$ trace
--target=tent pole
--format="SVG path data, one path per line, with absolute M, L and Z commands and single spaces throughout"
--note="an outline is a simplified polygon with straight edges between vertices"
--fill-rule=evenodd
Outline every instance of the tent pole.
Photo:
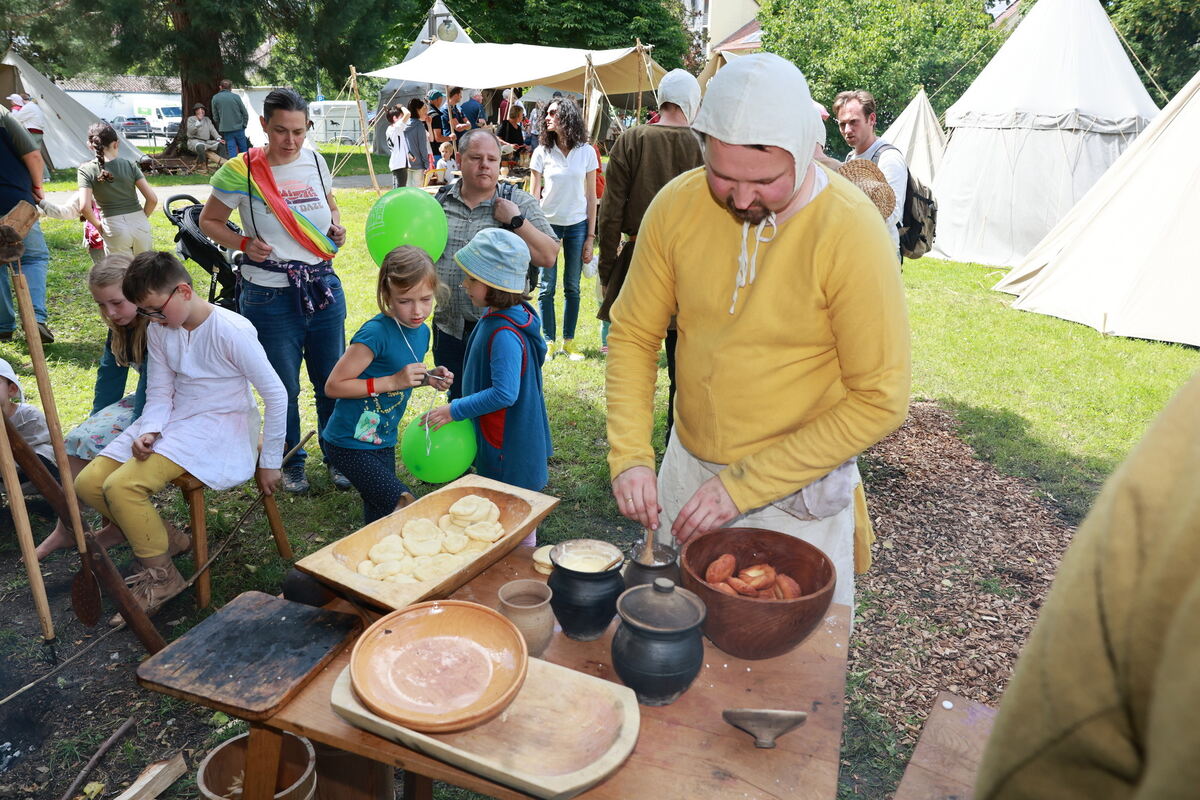
M 585 55 L 586 62 L 583 105 L 583 119 L 588 130 L 589 137 L 590 139 L 590 126 L 589 107 L 591 104 L 591 96 L 593 83 L 594 68 L 591 53 Z
M 373 166 L 373 160 L 367 134 L 368 128 L 358 89 L 356 67 L 350 64 L 350 80 L 352 92 L 360 120 L 360 128 L 362 132 L 364 152 L 372 184 L 378 196 L 382 193 Z
M 635 118 L 635 124 L 641 124 L 642 120 L 642 79 L 643 65 L 639 64 L 637 90 L 637 112 Z M 643 47 L 639 37 L 636 41 L 636 49 L 641 60 Z

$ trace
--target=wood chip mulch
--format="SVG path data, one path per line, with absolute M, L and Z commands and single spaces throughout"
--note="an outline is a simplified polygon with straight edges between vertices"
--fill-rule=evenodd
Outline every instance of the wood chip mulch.
M 894 727 L 902 744 L 913 744 L 939 690 L 947 690 L 996 707 L 1074 530 L 1028 481 L 1006 476 L 978 458 L 958 436 L 955 417 L 932 402 L 915 402 L 903 427 L 869 451 L 862 461 L 869 506 L 877 534 L 873 568 L 857 582 L 859 616 L 851 642 L 849 671 L 866 674 L 863 686 L 869 701 Z

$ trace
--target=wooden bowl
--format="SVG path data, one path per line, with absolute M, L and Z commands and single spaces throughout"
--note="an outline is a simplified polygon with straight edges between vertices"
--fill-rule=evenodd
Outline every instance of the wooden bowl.
M 752 528 L 730 528 L 717 530 L 687 541 L 680 555 L 682 586 L 699 595 L 709 611 L 702 630 L 719 649 L 738 658 L 763 659 L 782 655 L 799 645 L 822 619 L 831 602 L 836 582 L 836 571 L 830 559 L 816 547 L 800 539 L 778 532 Z M 724 553 L 734 554 L 739 570 L 757 563 L 769 563 L 779 572 L 789 575 L 799 584 L 802 596 L 789 600 L 770 600 L 726 595 L 702 580 L 709 563 Z
M 520 691 L 528 666 L 528 653 L 523 637 L 510 621 L 492 609 L 465 601 L 443 600 L 417 604 L 381 617 L 355 642 L 350 665 L 353 690 L 360 701 L 372 711 L 403 726 L 420 732 L 441 733 L 464 730 L 491 720 L 504 711 Z
M 313 576 L 342 593 L 364 602 L 386 609 L 398 609 L 419 601 L 447 596 L 511 551 L 559 503 L 556 498 L 475 475 L 467 475 L 449 485 L 422 497 L 412 504 L 365 526 L 297 562 L 296 568 Z M 371 548 L 387 535 L 401 533 L 405 523 L 413 519 L 427 519 L 435 523 L 462 497 L 473 494 L 487 498 L 497 505 L 505 535 L 458 570 L 437 581 L 402 584 L 371 579 L 358 573 L 357 567 L 367 556 Z

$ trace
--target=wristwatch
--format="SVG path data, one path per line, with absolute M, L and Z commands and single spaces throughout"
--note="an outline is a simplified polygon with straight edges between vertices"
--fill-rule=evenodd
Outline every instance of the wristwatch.
M 521 227 L 525 223 L 526 219 L 522 214 L 518 214 L 513 216 L 508 223 L 501 226 L 503 229 L 511 231 L 515 231 Z

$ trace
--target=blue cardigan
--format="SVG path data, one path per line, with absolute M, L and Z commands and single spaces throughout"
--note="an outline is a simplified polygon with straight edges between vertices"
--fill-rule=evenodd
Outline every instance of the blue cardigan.
M 454 419 L 475 419 L 478 445 L 475 467 L 480 475 L 538 492 L 548 483 L 548 460 L 553 451 L 543 392 L 542 366 L 548 350 L 542 335 L 540 319 L 527 302 L 509 309 L 488 311 L 475 326 L 468 339 L 462 381 L 464 396 L 451 402 L 451 414 Z

